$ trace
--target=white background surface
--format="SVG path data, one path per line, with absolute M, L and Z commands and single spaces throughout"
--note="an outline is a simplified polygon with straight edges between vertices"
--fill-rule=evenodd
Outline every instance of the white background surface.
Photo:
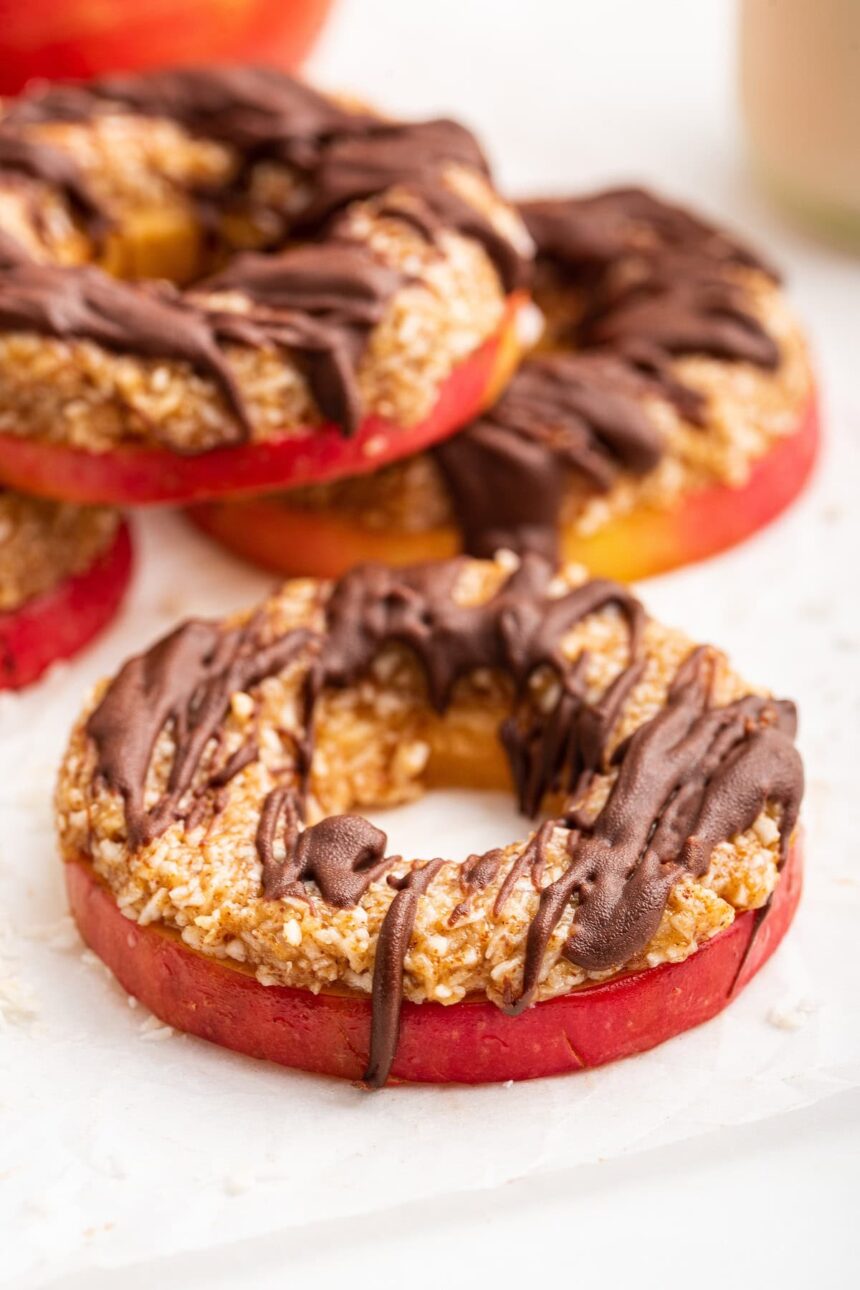
M 501 179 L 513 192 L 548 191 L 641 178 L 747 230 L 788 272 L 795 301 L 808 321 L 820 363 L 829 440 L 814 487 L 788 517 L 738 551 L 642 589 L 654 612 L 728 648 L 743 672 L 799 699 L 808 772 L 809 883 L 792 940 L 728 1016 L 652 1056 L 592 1075 L 505 1090 L 362 1098 L 179 1039 L 143 1044 L 122 999 L 59 938 L 39 934 L 63 909 L 53 866 L 46 790 L 70 719 L 88 682 L 121 659 L 141 631 L 148 639 L 184 612 L 213 612 L 254 599 L 266 581 L 215 555 L 177 521 L 150 517 L 140 526 L 145 566 L 123 620 L 74 670 L 57 674 L 31 695 L 0 704 L 0 899 L 10 925 L 0 953 L 35 1016 L 0 1032 L 0 1226 L 0 1262 L 14 1284 L 84 1287 L 348 1285 L 521 1285 L 530 1278 L 651 1287 L 692 1280 L 698 1285 L 854 1286 L 858 1280 L 857 1190 L 860 1179 L 860 972 L 855 962 L 860 898 L 857 728 L 860 721 L 857 492 L 860 481 L 860 272 L 858 261 L 820 247 L 783 223 L 760 196 L 744 168 L 733 115 L 733 6 L 727 1 L 583 0 L 343 0 L 310 71 L 330 87 L 347 87 L 399 114 L 459 114 L 485 138 Z M 492 806 L 473 812 L 474 837 L 514 829 L 513 815 Z M 203 1135 L 193 1167 L 174 1115 L 178 1107 Z M 434 845 L 439 843 L 461 803 L 434 801 Z M 768 1015 L 801 1004 L 803 1025 L 791 1032 L 773 1026 Z M 415 814 L 398 824 L 404 844 L 428 819 Z M 208 1227 L 208 1253 L 182 1251 Z

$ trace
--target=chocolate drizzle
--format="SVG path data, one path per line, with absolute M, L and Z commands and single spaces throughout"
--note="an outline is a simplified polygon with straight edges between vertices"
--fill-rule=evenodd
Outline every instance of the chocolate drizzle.
M 315 881 L 326 903 L 341 908 L 357 905 L 369 886 L 391 862 L 385 859 L 386 834 L 361 816 L 343 815 L 328 817 L 300 832 L 296 792 L 281 788 L 272 791 L 265 800 L 256 840 L 257 849 L 263 866 L 263 886 L 266 897 L 272 899 L 304 893 L 303 882 Z M 284 856 L 279 860 L 275 854 L 275 839 L 281 819 Z
M 289 232 L 315 236 L 333 214 L 355 200 L 372 197 L 393 187 L 406 188 L 423 203 L 429 217 L 483 243 L 508 289 L 525 281 L 525 265 L 512 244 L 495 230 L 491 222 L 444 184 L 443 171 L 453 163 L 487 173 L 486 161 L 473 135 L 458 123 L 445 119 L 414 123 L 389 122 L 367 112 L 350 112 L 294 79 L 267 68 L 178 69 L 139 77 L 111 77 L 96 83 L 95 93 L 100 101 L 118 103 L 135 112 L 177 120 L 192 133 L 227 144 L 240 152 L 243 161 L 232 191 L 241 190 L 251 166 L 264 159 L 297 168 L 305 177 L 312 196 L 307 205 L 293 214 Z
M 721 275 L 718 268 L 694 257 L 667 253 L 632 267 L 629 275 L 610 275 L 581 325 L 581 339 L 587 345 L 601 345 L 624 352 L 627 346 L 647 341 L 658 353 L 674 356 L 701 354 L 728 361 L 745 361 L 772 371 L 779 367 L 779 347 L 750 309 L 742 287 Z
M 98 244 L 108 229 L 110 221 L 72 157 L 58 148 L 23 135 L 17 134 L 0 124 L 0 175 L 20 175 L 58 190 L 91 238 Z
M 458 435 L 436 446 L 432 453 L 443 474 L 463 538 L 464 551 L 476 556 L 492 556 L 498 548 L 536 552 L 552 560 L 556 554 L 559 517 L 565 489 L 565 468 L 575 471 L 597 492 L 607 491 L 622 469 L 639 476 L 656 466 L 662 454 L 661 437 L 641 405 L 644 396 L 659 393 L 659 383 L 616 355 L 592 353 L 541 357 L 525 363 L 494 407 Z
M 402 879 L 388 879 L 397 892 L 387 912 L 378 936 L 372 986 L 372 1019 L 370 1053 L 364 1079 L 372 1087 L 382 1087 L 387 1080 L 397 1048 L 402 1001 L 404 964 L 416 917 L 419 898 L 425 894 L 444 861 L 436 858 L 420 868 L 411 869 Z
M 0 228 L 0 271 L 12 266 L 30 263 L 33 259 L 22 243 Z
M 779 364 L 779 347 L 751 310 L 738 270 L 756 270 L 776 280 L 776 275 L 744 245 L 684 210 L 639 189 L 626 187 L 580 198 L 525 202 L 519 207 L 538 251 L 536 295 L 540 303 L 543 285 L 582 294 L 586 306 L 558 339 L 575 353 L 527 361 L 494 407 L 458 435 L 434 448 L 467 554 L 491 557 L 500 547 L 557 558 L 560 514 L 569 471 L 574 473 L 588 492 L 607 492 L 622 471 L 640 477 L 656 467 L 663 453 L 661 437 L 642 404 L 655 398 L 672 404 L 683 418 L 695 425 L 705 424 L 705 399 L 674 372 L 674 358 L 699 353 L 728 361 L 746 361 L 772 371 Z
M 210 741 L 214 739 L 227 713 L 231 695 L 283 670 L 297 658 L 311 637 L 305 630 L 294 631 L 266 645 L 260 642 L 256 620 L 243 627 L 227 630 L 203 621 L 193 619 L 123 666 L 86 725 L 98 753 L 97 774 L 123 799 L 129 843 L 135 848 L 149 844 L 181 816 L 181 800 L 189 793 Z M 153 805 L 145 805 L 146 785 L 159 737 L 165 729 L 171 729 L 177 747 L 166 788 Z M 206 786 L 223 786 L 224 776 L 216 770 Z M 241 768 L 234 763 L 234 774 Z
M 529 678 L 542 666 L 563 674 L 567 667 L 558 649 L 566 633 L 587 616 L 614 603 L 629 623 L 634 653 L 644 624 L 643 608 L 628 589 L 607 580 L 593 580 L 557 598 L 549 595 L 552 567 L 540 558 L 527 557 L 491 599 L 479 605 L 458 605 L 451 596 L 463 566 L 456 560 L 398 570 L 379 565 L 364 565 L 346 574 L 335 586 L 327 607 L 327 633 L 317 666 L 324 684 L 345 687 L 366 671 L 383 645 L 390 642 L 402 643 L 418 657 L 427 681 L 429 702 L 440 713 L 449 705 L 457 682 L 478 668 L 499 669 L 512 678 L 522 701 Z M 532 770 L 531 742 L 526 746 L 518 724 L 504 727 L 503 739 L 518 752 L 514 767 L 521 802 Z M 536 806 L 555 785 L 556 764 L 540 778 Z M 528 772 L 516 773 L 521 760 Z
M 425 232 L 434 224 L 453 228 L 483 244 L 507 290 L 526 281 L 527 267 L 517 250 L 489 219 L 445 184 L 444 169 L 455 163 L 486 173 L 486 162 L 475 139 L 465 128 L 450 120 L 409 123 L 388 122 L 369 112 L 349 111 L 301 82 L 269 67 L 176 68 L 144 75 L 113 75 L 82 85 L 59 85 L 15 102 L 4 121 L 11 130 L 56 120 L 81 121 L 116 110 L 176 121 L 193 135 L 226 145 L 238 153 L 237 172 L 229 184 L 197 193 L 207 212 L 231 209 L 238 203 L 253 201 L 250 179 L 253 168 L 261 161 L 279 163 L 298 171 L 309 199 L 294 210 L 264 210 L 284 236 L 323 236 L 331 216 L 353 200 L 372 197 L 394 186 L 408 191 L 426 213 Z
M 236 422 L 238 438 L 251 437 L 250 417 L 222 346 L 229 344 L 253 347 L 274 346 L 289 352 L 304 369 L 320 412 L 349 434 L 356 430 L 362 413 L 355 366 L 368 334 L 400 280 L 399 273 L 377 263 L 366 249 L 356 244 L 299 247 L 278 257 L 243 256 L 226 272 L 206 285 L 209 291 L 241 291 L 250 301 L 250 308 L 242 312 L 214 307 L 205 294 L 182 294 L 166 284 L 132 285 L 117 281 L 93 267 L 67 268 L 21 261 L 0 270 L 0 331 L 25 331 L 58 338 L 90 340 L 110 351 L 184 362 L 216 384 Z
M 795 721 L 793 705 L 750 696 L 720 709 L 710 707 L 711 661 L 706 650 L 698 650 L 681 666 L 664 709 L 634 732 L 623 751 L 617 777 L 606 803 L 592 824 L 574 828 L 567 838 L 570 862 L 564 874 L 542 891 L 538 910 L 528 933 L 522 992 L 509 1010 L 519 1012 L 533 1000 L 549 939 L 572 898 L 578 900 L 564 955 L 572 962 L 593 972 L 617 967 L 643 948 L 655 933 L 672 886 L 686 873 L 699 878 L 706 870 L 713 850 L 720 842 L 750 827 L 768 801 L 782 807 L 781 832 L 783 855 L 797 819 L 803 784 L 802 764 L 791 740 Z
M 682 208 L 638 187 L 619 187 L 582 197 L 525 201 L 518 206 L 541 256 L 576 277 L 600 274 L 623 257 L 637 254 L 646 257 L 666 251 L 681 251 L 693 260 L 718 266 L 758 270 L 778 282 L 779 274 L 742 242 Z
M 273 68 L 244 66 L 178 67 L 141 74 L 113 74 L 84 83 L 50 84 L 13 102 L 4 120 L 13 125 L 28 125 L 55 121 L 84 122 L 97 116 L 118 111 L 175 121 L 192 134 L 236 149 L 243 157 L 309 164 L 325 141 L 340 136 L 351 129 L 361 130 L 372 117 L 348 111 L 302 82 Z
M 565 911 L 575 907 L 563 954 L 586 970 L 606 970 L 627 963 L 646 946 L 659 924 L 671 888 L 682 876 L 702 876 L 717 844 L 750 827 L 766 804 L 779 808 L 783 857 L 798 816 L 804 775 L 793 741 L 796 720 L 793 705 L 751 695 L 719 708 L 711 697 L 715 658 L 709 649 L 697 649 L 681 664 L 664 707 L 609 754 L 622 706 L 643 674 L 643 610 L 629 590 L 610 582 L 592 581 L 554 597 L 549 565 L 531 555 L 484 604 L 458 605 L 452 597 L 463 564 L 455 561 L 397 571 L 370 565 L 354 570 L 335 585 L 326 603 L 324 635 L 302 628 L 268 640 L 260 617 L 232 629 L 193 620 L 124 666 L 89 719 L 87 730 L 96 750 L 96 773 L 123 798 L 130 847 L 146 845 L 179 819 L 189 828 L 203 819 L 208 798 L 216 811 L 225 781 L 250 766 L 257 745 L 245 743 L 225 761 L 219 736 L 232 692 L 249 689 L 288 667 L 304 667 L 305 717 L 295 741 L 295 765 L 264 799 L 256 837 L 265 897 L 311 897 L 307 884 L 313 881 L 323 901 L 338 908 L 351 907 L 401 858 L 386 856 L 386 835 L 360 816 L 333 816 L 307 827 L 303 821 L 305 786 L 311 763 L 314 705 L 323 688 L 354 685 L 384 646 L 395 641 L 412 651 L 425 674 L 429 701 L 440 712 L 451 702 L 457 683 L 480 667 L 501 670 L 514 682 L 513 710 L 500 729 L 523 810 L 536 813 L 550 793 L 567 797 L 514 857 L 495 898 L 495 917 L 500 917 L 518 879 L 527 873 L 541 897 L 527 937 L 522 989 L 506 1006 L 514 1014 L 529 1005 L 541 980 L 547 947 Z M 397 890 L 379 932 L 373 983 L 373 1027 L 367 1081 L 377 1087 L 386 1081 L 396 1049 L 405 962 L 418 904 L 444 862 L 435 860 L 388 881 Z M 589 698 L 587 653 L 568 662 L 560 646 L 575 624 L 611 604 L 628 624 L 630 657 L 601 695 Z M 464 900 L 450 915 L 454 926 L 471 894 L 497 880 L 505 855 L 497 849 L 469 859 L 462 868 Z M 164 790 L 147 805 L 147 786 L 160 735 L 169 729 L 176 745 Z M 614 767 L 617 774 L 604 806 L 591 818 L 583 809 L 584 795 L 594 776 Z M 528 682 L 542 669 L 554 671 L 560 692 L 547 711 Z M 545 885 L 547 854 L 561 840 L 568 857 L 562 876 Z
M 315 195 L 308 208 L 297 217 L 296 229 L 312 231 L 353 201 L 369 198 L 393 188 L 407 192 L 411 204 L 391 203 L 385 211 L 410 223 L 429 240 L 435 240 L 441 230 L 449 227 L 481 243 L 498 271 L 502 284 L 509 291 L 528 283 L 528 266 L 514 245 L 496 229 L 491 220 L 444 182 L 444 170 L 453 163 L 487 174 L 487 164 L 474 137 L 455 121 L 443 119 L 419 123 L 394 123 L 369 120 L 361 133 L 354 130 L 330 142 L 322 151 L 310 177 Z
M 641 189 L 627 188 L 605 191 L 588 197 L 523 203 L 519 210 L 537 245 L 539 266 L 551 270 L 562 286 L 586 289 L 590 303 L 570 339 L 578 346 L 606 345 L 623 352 L 627 345 L 645 343 L 665 355 L 707 354 L 729 361 L 747 361 L 771 369 L 779 364 L 779 349 L 750 308 L 737 271 L 754 270 L 777 281 L 775 273 L 746 246 L 682 208 L 663 201 Z

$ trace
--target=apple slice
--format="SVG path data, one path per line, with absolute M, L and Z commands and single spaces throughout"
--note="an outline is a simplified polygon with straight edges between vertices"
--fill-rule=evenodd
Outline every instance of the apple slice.
M 18 94 L 32 80 L 83 79 L 119 69 L 136 70 L 179 64 L 231 62 L 267 63 L 288 68 L 297 67 L 309 51 L 330 9 L 332 0 L 248 0 L 172 0 L 171 5 L 129 5 L 122 0 L 108 0 L 96 6 L 86 0 L 32 0 L 28 4 L 3 3 L 0 39 L 0 95 Z
M 514 1019 L 484 999 L 451 1005 L 403 1003 L 399 1044 L 392 1071 L 394 1081 L 478 1083 L 528 1079 L 594 1067 L 644 1051 L 715 1016 L 737 995 L 777 948 L 794 916 L 802 886 L 802 845 L 795 838 L 767 909 L 739 914 L 732 924 L 684 960 L 612 979 L 533 1006 Z M 64 864 L 71 911 L 87 945 L 108 965 L 123 987 L 167 1024 L 245 1054 L 304 1070 L 358 1081 L 367 1066 L 372 1006 L 369 996 L 346 992 L 317 994 L 287 987 L 261 985 L 248 969 L 204 956 L 185 945 L 177 934 L 156 924 L 141 926 L 125 917 L 89 862 L 81 857 Z
M 132 546 L 127 524 L 121 522 L 111 543 L 83 572 L 63 579 L 49 590 L 26 601 L 16 608 L 0 613 L 0 690 L 21 688 L 37 680 L 53 662 L 76 655 L 111 621 L 118 609 L 129 582 L 132 570 Z

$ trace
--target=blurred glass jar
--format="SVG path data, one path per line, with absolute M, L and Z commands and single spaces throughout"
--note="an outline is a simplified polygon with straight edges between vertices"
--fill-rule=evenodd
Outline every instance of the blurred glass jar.
M 860 241 L 860 0 L 740 0 L 740 87 L 743 117 L 754 162 L 767 184 L 788 207 L 831 234 Z
M 312 47 L 334 0 L 0 0 L 0 95 L 17 94 L 31 79 L 84 79 L 110 71 L 135 71 L 172 65 L 236 62 L 263 62 L 290 69 L 297 67 Z

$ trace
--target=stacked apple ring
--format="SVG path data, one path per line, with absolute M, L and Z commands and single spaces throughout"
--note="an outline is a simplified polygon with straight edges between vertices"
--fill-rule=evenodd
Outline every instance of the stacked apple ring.
M 469 427 L 432 450 L 364 477 L 229 505 L 202 506 L 193 513 L 198 524 L 237 553 L 280 572 L 334 576 L 362 558 L 401 563 L 462 552 L 485 557 L 502 547 L 584 562 L 593 572 L 630 580 L 703 558 L 747 537 L 786 507 L 808 479 L 819 443 L 814 388 L 804 336 L 786 303 L 773 270 L 741 243 L 693 215 L 638 189 L 619 189 L 573 199 L 527 202 L 520 208 L 538 249 L 535 295 L 547 321 L 541 356 L 526 361 L 494 407 Z
M 131 573 L 131 545 L 128 529 L 116 512 L 103 508 L 83 508 L 32 498 L 0 487 L 0 690 L 19 689 L 37 680 L 53 662 L 71 657 L 84 647 L 112 618 L 124 595 Z
M 335 584 L 291 582 L 255 613 L 221 623 L 190 621 L 124 666 L 96 696 L 73 733 L 58 789 L 59 828 L 72 909 L 83 936 L 131 992 L 168 1023 L 236 1049 L 298 1067 L 383 1084 L 387 1079 L 480 1081 L 530 1077 L 591 1066 L 649 1047 L 719 1012 L 769 955 L 791 919 L 799 892 L 800 856 L 796 828 L 803 787 L 793 707 L 745 686 L 721 655 L 651 621 L 628 588 L 571 571 L 557 577 L 540 556 L 491 563 L 457 560 L 398 570 L 364 565 Z M 386 834 L 355 811 L 408 800 L 429 785 L 512 782 L 523 812 L 548 816 L 526 840 L 469 857 L 410 860 L 388 854 Z
M 0 106 L 0 484 L 27 494 L 74 503 L 120 505 L 192 500 L 352 475 L 429 445 L 469 419 L 504 381 L 517 356 L 516 318 L 527 276 L 530 241 L 518 216 L 494 194 L 479 146 L 466 130 L 450 120 L 407 125 L 340 105 L 281 73 L 259 68 L 176 71 L 43 88 Z
M 453 121 L 400 124 L 338 104 L 279 72 L 239 68 L 175 71 L 48 89 L 8 104 L 0 120 L 0 226 L 4 233 L 0 279 L 0 479 L 24 490 L 81 502 L 131 503 L 175 501 L 309 482 L 366 470 L 434 442 L 476 413 L 511 363 L 517 293 L 524 284 L 531 243 L 517 215 L 495 195 L 475 138 Z M 107 273 L 195 281 L 185 292 L 160 283 L 123 283 Z

